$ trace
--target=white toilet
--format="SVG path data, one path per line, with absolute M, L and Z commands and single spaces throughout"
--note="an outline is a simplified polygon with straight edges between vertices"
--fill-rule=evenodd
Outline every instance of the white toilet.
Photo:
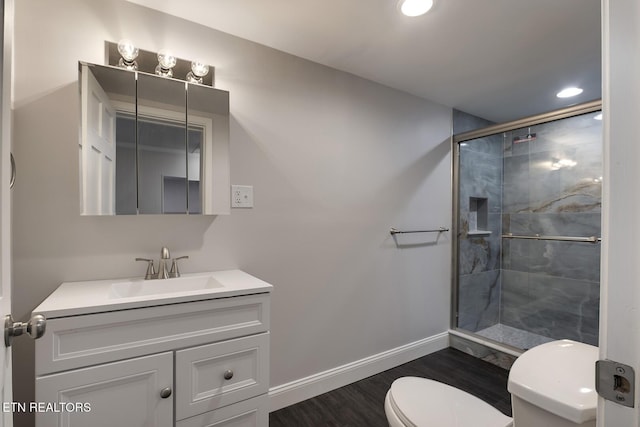
M 598 349 L 593 346 L 568 340 L 552 342 L 535 347 L 521 355 L 514 363 L 509 374 L 508 389 L 512 397 L 513 420 L 484 401 L 463 391 L 439 382 L 423 378 L 407 377 L 397 379 L 392 385 L 385 398 L 385 410 L 390 427 L 576 427 L 595 427 L 597 397 L 595 389 L 595 363 L 598 357 Z

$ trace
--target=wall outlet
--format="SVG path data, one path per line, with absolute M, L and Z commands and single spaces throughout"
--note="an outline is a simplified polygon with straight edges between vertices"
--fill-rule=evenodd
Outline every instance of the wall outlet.
M 231 208 L 253 208 L 253 186 L 239 185 L 231 185 Z

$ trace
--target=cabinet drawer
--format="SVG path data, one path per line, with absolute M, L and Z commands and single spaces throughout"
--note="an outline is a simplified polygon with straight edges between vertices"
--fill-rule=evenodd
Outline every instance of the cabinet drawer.
M 200 414 L 247 399 L 251 398 L 268 391 L 269 343 L 269 333 L 257 335 L 176 351 L 176 401 L 176 419 L 180 420 Z
M 36 427 L 46 427 L 91 426 L 96 427 L 127 426 L 144 426 L 169 427 L 173 425 L 173 396 L 161 397 L 161 390 L 173 386 L 173 353 L 167 352 L 160 354 L 45 376 L 36 378 L 36 402 L 54 405 L 69 401 L 72 410 L 55 412 L 51 410 L 36 413 Z M 83 406 L 78 410 L 73 410 L 73 402 Z
M 216 410 L 180 421 L 176 422 L 176 427 L 268 427 L 269 423 L 268 397 L 266 394 L 253 398 Z
M 154 353 L 234 338 L 267 331 L 269 327 L 269 294 L 258 294 L 239 297 L 227 298 L 87 315 L 50 319 L 44 336 L 36 342 L 36 375 L 40 375 Z

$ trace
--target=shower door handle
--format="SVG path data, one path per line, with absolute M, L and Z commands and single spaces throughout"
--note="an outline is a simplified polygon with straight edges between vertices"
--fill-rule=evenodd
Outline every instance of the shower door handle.
M 11 152 L 10 155 L 11 170 L 10 187 L 11 190 L 14 187 L 16 178 L 16 166 L 13 154 Z

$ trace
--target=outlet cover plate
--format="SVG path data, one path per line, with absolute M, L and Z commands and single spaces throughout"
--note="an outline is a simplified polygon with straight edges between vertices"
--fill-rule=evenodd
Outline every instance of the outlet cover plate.
M 253 208 L 253 186 L 243 185 L 231 185 L 231 208 Z

